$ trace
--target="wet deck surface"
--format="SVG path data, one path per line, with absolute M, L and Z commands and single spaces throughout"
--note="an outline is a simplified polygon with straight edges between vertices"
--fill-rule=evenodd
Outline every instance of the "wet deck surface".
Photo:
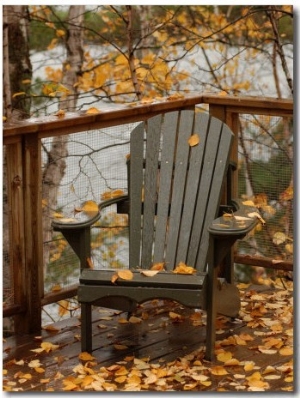
M 193 311 L 172 302 L 158 302 L 145 303 L 128 323 L 126 314 L 102 308 L 95 308 L 93 314 L 93 345 L 98 348 L 93 351 L 92 358 L 84 354 L 80 359 L 80 319 L 75 317 L 50 325 L 54 330 L 43 330 L 41 336 L 27 335 L 7 338 L 3 344 L 3 390 L 8 391 L 104 391 L 233 391 L 293 391 L 293 326 L 292 285 L 286 289 L 276 285 L 266 290 L 265 286 L 241 287 L 242 307 L 239 319 L 233 320 L 220 316 L 217 321 L 216 360 L 212 363 L 204 361 L 205 321 L 205 313 Z

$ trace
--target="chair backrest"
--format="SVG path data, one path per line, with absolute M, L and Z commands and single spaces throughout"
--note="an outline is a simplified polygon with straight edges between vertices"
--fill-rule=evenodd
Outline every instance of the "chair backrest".
M 155 116 L 140 124 L 131 132 L 130 153 L 129 200 L 130 202 L 129 219 L 130 247 L 129 258 L 131 268 L 141 267 L 148 268 L 153 264 L 163 262 L 166 269 L 174 269 L 180 261 L 200 271 L 205 271 L 209 239 L 207 228 L 217 215 L 225 175 L 227 170 L 233 134 L 227 125 L 203 112 L 184 110 Z

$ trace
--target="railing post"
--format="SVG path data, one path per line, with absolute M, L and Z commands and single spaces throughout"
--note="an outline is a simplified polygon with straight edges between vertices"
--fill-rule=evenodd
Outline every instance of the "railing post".
M 10 279 L 10 283 L 13 288 L 13 304 L 17 309 L 18 314 L 14 318 L 14 328 L 16 333 L 20 334 L 26 332 L 26 326 L 24 321 L 26 309 L 25 299 L 26 295 L 25 283 L 26 279 L 25 266 L 25 252 L 24 219 L 24 202 L 23 189 L 24 183 L 23 179 L 22 158 L 22 149 L 20 136 L 19 138 L 5 146 L 7 186 L 7 224 L 2 225 L 9 230 L 4 232 L 8 234 L 8 241 L 7 249 L 9 252 L 9 265 L 5 263 L 3 267 L 9 267 L 9 269 L 5 270 L 6 274 Z
M 24 328 L 29 332 L 39 332 L 41 328 L 41 300 L 43 293 L 43 247 L 42 216 L 41 169 L 41 141 L 37 134 L 28 134 L 23 137 L 24 149 L 23 157 L 24 183 L 24 204 L 25 234 L 25 249 L 26 289 L 27 307 L 26 316 L 24 316 Z

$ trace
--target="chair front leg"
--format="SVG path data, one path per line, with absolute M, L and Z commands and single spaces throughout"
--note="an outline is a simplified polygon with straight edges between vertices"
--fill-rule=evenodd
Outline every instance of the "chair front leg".
M 92 308 L 91 304 L 85 303 L 81 303 L 81 351 L 83 352 L 87 352 L 91 353 L 92 351 Z

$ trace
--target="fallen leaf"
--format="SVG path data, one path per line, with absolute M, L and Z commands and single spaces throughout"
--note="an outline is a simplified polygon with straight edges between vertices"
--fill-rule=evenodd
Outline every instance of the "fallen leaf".
M 114 273 L 111 278 L 111 282 L 114 284 L 117 280 L 118 278 L 118 274 L 116 273 Z
M 160 270 L 140 270 L 141 274 L 145 275 L 143 276 L 151 277 L 155 276 L 159 271 Z
M 192 147 L 198 145 L 200 141 L 200 138 L 198 134 L 193 134 L 193 136 L 192 134 L 188 140 L 189 145 Z
M 89 353 L 87 352 L 81 352 L 78 357 L 79 357 L 80 360 L 86 361 L 90 361 L 96 358 L 94 357 Z
M 279 352 L 280 355 L 285 356 L 293 355 L 293 351 L 292 347 L 284 347 L 280 349 Z
M 41 344 L 41 348 L 48 353 L 51 351 L 53 351 L 59 348 L 59 345 L 56 345 L 49 342 L 42 342 Z
M 252 218 L 258 218 L 264 226 L 265 222 L 265 221 L 258 212 L 250 212 L 252 213 L 248 213 L 248 216 Z
M 114 344 L 114 348 L 117 350 L 124 350 L 128 348 L 128 346 L 120 344 Z
M 220 376 L 228 374 L 227 370 L 222 366 L 215 366 L 211 368 L 211 373 L 214 375 Z
M 164 270 L 165 263 L 161 262 L 160 263 L 156 263 L 152 265 L 151 270 L 156 270 L 160 271 Z
M 192 274 L 196 272 L 196 271 L 193 267 L 189 266 L 182 262 L 180 262 L 173 271 L 174 273 L 185 274 Z
M 127 280 L 131 280 L 133 279 L 133 275 L 132 271 L 128 270 L 121 270 L 117 271 L 117 274 L 120 279 Z
M 224 351 L 217 355 L 217 360 L 221 362 L 226 362 L 232 358 L 232 353 L 227 351 L 228 352 Z
M 95 201 L 89 200 L 85 202 L 82 207 L 82 211 L 84 211 L 88 213 L 89 212 L 98 212 L 99 209 L 97 203 Z
M 129 318 L 129 322 L 133 324 L 138 324 L 142 322 L 142 319 L 134 316 L 132 316 Z
M 53 115 L 59 117 L 64 117 L 66 112 L 64 110 L 60 110 L 58 111 Z
M 84 113 L 89 114 L 96 114 L 100 113 L 100 110 L 99 109 L 95 107 L 90 107 L 92 108 L 86 109 L 88 110 Z

